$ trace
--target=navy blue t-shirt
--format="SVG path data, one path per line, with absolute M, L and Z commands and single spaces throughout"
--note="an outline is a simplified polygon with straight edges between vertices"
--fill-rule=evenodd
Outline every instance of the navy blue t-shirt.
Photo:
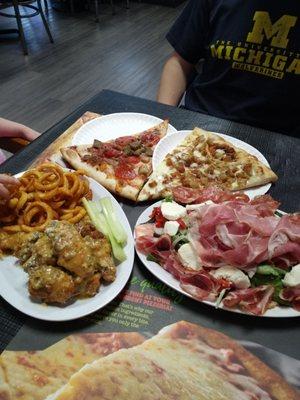
M 188 109 L 296 136 L 300 136 L 300 89 L 299 85 L 300 69 L 300 17 L 300 0 L 190 0 L 184 10 L 167 35 L 168 40 L 178 54 L 188 62 L 196 65 L 200 60 L 204 59 L 202 72 L 198 74 L 186 91 L 185 105 Z

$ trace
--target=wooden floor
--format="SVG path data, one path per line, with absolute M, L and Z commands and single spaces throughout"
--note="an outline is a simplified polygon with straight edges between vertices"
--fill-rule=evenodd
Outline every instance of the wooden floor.
M 22 52 L 20 42 L 14 39 L 5 39 L 0 36 L 0 116 L 22 122 L 41 132 L 54 124 L 102 89 L 109 89 L 154 100 L 162 65 L 172 50 L 165 39 L 165 34 L 184 6 L 173 8 L 137 2 L 130 2 L 130 9 L 126 10 L 125 3 L 119 2 L 116 8 L 116 15 L 112 16 L 109 5 L 101 6 L 100 23 L 95 23 L 93 14 L 85 11 L 73 14 L 60 12 L 50 9 L 48 19 L 55 43 L 50 45 L 39 16 L 24 20 L 25 34 L 29 50 L 29 56 L 25 57 Z M 0 30 L 11 26 L 14 21 L 0 16 Z

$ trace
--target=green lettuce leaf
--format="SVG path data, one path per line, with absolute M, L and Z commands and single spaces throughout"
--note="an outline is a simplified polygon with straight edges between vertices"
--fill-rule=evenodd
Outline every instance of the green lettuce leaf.
M 256 273 L 256 274 L 265 275 L 271 275 L 275 276 L 284 277 L 284 275 L 289 271 L 284 270 L 280 268 L 269 265 L 265 264 L 267 265 L 262 265 L 258 266 Z
M 165 197 L 163 201 L 168 202 L 172 202 L 173 200 L 173 199 L 172 195 L 169 195 Z
M 151 254 L 152 253 L 148 254 L 146 258 L 148 261 L 152 261 L 158 263 L 158 259 L 153 255 Z

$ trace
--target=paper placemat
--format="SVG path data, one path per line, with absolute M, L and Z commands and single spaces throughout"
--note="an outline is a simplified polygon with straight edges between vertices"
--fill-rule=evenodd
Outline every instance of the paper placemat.
M 78 129 L 87 122 L 93 119 L 100 117 L 102 115 L 87 111 L 74 123 L 54 141 L 38 156 L 30 166 L 31 168 L 48 161 L 55 162 L 63 166 L 66 166 L 61 156 L 60 149 L 61 147 L 65 147 L 70 146 L 73 138 Z

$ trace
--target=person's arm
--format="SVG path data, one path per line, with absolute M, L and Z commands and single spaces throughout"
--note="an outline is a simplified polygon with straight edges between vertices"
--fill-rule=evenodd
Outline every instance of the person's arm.
M 0 137 L 17 137 L 25 139 L 29 141 L 33 141 L 35 139 L 39 136 L 39 133 L 28 127 L 19 123 L 2 118 L 0 118 Z
M 167 61 L 163 69 L 163 70 L 157 95 L 157 101 L 168 105 L 177 106 L 179 103 L 187 87 L 189 81 L 194 71 L 194 65 L 186 61 L 175 51 Z
M 11 176 L 4 174 L 0 174 L 0 200 L 1 198 L 6 199 L 8 199 L 10 195 L 9 187 L 13 186 L 17 186 L 20 185 L 20 182 L 15 178 Z

